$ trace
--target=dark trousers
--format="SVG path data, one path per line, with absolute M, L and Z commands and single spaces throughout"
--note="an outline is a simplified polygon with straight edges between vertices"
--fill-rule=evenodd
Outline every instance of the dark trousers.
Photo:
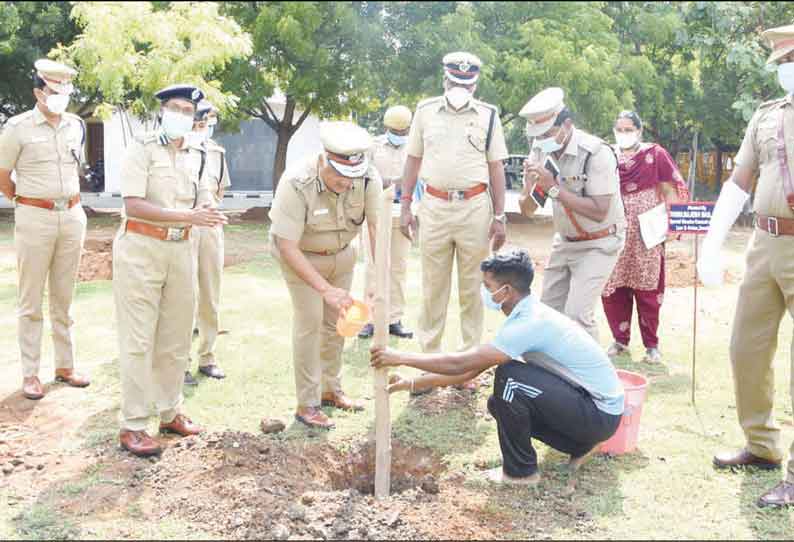
M 597 444 L 612 437 L 619 425 L 622 416 L 606 414 L 597 408 L 588 392 L 537 366 L 517 361 L 512 361 L 496 368 L 494 383 L 494 394 L 489 398 L 488 409 L 497 422 L 499 442 L 503 458 L 503 471 L 511 477 L 525 477 L 537 472 L 537 456 L 531 442 L 532 437 L 559 451 L 577 457 L 586 454 Z
M 662 256 L 660 278 L 656 290 L 636 290 L 626 287 L 617 288 L 609 297 L 602 297 L 603 308 L 615 341 L 628 346 L 630 341 L 631 324 L 634 301 L 636 298 L 637 311 L 643 344 L 647 348 L 657 348 L 659 344 L 658 334 L 660 311 L 665 290 L 665 260 Z

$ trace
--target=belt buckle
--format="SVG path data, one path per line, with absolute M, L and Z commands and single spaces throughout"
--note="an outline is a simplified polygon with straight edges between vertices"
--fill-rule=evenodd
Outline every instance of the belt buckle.
M 454 191 L 450 191 L 449 194 L 449 201 L 461 201 L 465 199 L 465 191 L 461 190 L 458 190 Z
M 167 234 L 166 241 L 179 241 L 183 240 L 183 236 L 184 228 L 167 228 Z
M 60 199 L 55 199 L 57 200 L 53 200 L 53 210 L 58 211 L 63 211 L 67 210 L 68 202 L 68 200 Z
M 779 236 L 778 219 L 775 217 L 767 217 L 767 229 L 770 234 L 775 237 Z

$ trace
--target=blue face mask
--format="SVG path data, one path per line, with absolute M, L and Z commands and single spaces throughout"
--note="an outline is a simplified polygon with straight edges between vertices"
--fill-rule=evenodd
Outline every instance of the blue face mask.
M 207 136 L 208 138 L 212 138 L 214 134 L 214 130 L 215 126 L 208 126 L 208 134 Z
M 393 145 L 397 147 L 403 146 L 407 140 L 407 136 L 403 135 L 397 135 L 390 131 L 387 131 L 387 138 L 389 142 Z
M 556 141 L 556 136 L 552 136 L 544 139 L 535 139 L 534 146 L 540 149 L 543 153 L 548 154 L 555 152 L 562 148 L 562 144 Z
M 481 296 L 483 304 L 486 308 L 497 311 L 501 310 L 503 305 L 504 301 L 498 303 L 493 300 L 493 295 L 499 292 L 508 285 L 506 284 L 501 287 L 493 293 L 489 292 L 484 283 L 481 283 Z

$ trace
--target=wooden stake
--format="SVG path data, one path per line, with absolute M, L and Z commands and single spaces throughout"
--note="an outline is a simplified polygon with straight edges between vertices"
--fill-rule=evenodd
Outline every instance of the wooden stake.
M 698 303 L 698 278 L 697 274 L 698 252 L 698 235 L 694 235 L 694 259 L 695 263 L 694 280 L 694 287 L 693 292 L 694 296 L 693 325 L 692 354 L 692 372 L 691 395 L 691 403 L 695 406 L 695 389 L 696 367 L 696 349 L 697 327 Z
M 376 268 L 376 289 L 374 301 L 374 329 L 373 346 L 388 347 L 390 301 L 389 297 L 390 287 L 390 252 L 392 224 L 392 204 L 394 197 L 394 187 L 392 186 L 385 190 L 377 219 L 376 246 L 375 262 Z M 387 390 L 388 380 L 388 369 L 382 368 L 374 371 L 375 419 L 375 498 L 380 499 L 390 496 L 391 446 L 391 429 L 389 395 Z

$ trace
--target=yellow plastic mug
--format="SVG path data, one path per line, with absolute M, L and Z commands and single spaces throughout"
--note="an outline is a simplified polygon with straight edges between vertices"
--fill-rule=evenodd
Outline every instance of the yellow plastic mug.
M 358 334 L 370 320 L 370 311 L 368 306 L 364 303 L 360 301 L 354 300 L 353 305 L 346 310 L 341 310 L 338 318 L 336 327 L 339 335 L 343 337 L 352 337 Z

